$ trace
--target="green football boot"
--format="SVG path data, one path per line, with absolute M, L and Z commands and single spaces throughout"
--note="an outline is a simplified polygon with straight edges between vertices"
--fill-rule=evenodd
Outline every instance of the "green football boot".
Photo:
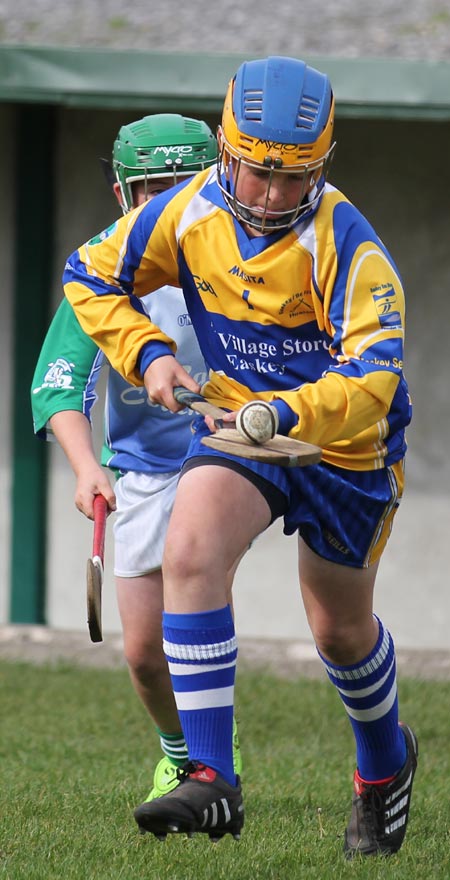
M 235 718 L 233 718 L 233 763 L 234 771 L 237 776 L 241 777 L 242 773 L 242 758 L 238 734 L 237 724 Z
M 158 763 L 155 769 L 153 781 L 153 786 L 149 794 L 144 803 L 146 803 L 165 795 L 175 788 L 179 783 L 177 772 L 178 768 L 170 760 L 165 754 Z

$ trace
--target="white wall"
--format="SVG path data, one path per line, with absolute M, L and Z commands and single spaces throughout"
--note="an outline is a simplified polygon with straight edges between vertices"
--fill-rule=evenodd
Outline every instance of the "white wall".
M 450 280 L 447 240 L 448 216 L 436 211 L 437 191 L 448 191 L 449 171 L 446 159 L 450 138 L 434 138 L 434 148 L 443 154 L 432 166 L 421 167 L 419 139 L 408 134 L 408 154 L 402 141 L 393 137 L 391 127 L 386 125 L 392 155 L 370 154 L 370 144 L 383 142 L 371 126 L 364 123 L 357 140 L 348 138 L 349 129 L 341 123 L 335 180 L 347 192 L 346 180 L 353 184 L 349 194 L 363 210 L 369 209 L 369 216 L 394 252 L 406 282 L 408 301 L 407 373 L 415 405 L 415 417 L 409 433 L 410 448 L 405 499 L 396 517 L 393 533 L 379 571 L 376 608 L 392 631 L 400 647 L 449 649 L 450 596 L 447 551 L 450 534 L 450 460 L 446 452 L 450 434 L 449 365 L 445 344 L 450 322 L 450 298 L 446 295 Z M 114 204 L 103 182 L 96 162 L 99 156 L 108 156 L 113 138 L 124 115 L 64 111 L 61 116 L 59 159 L 60 198 L 58 207 L 56 261 L 62 269 L 65 257 L 75 246 L 108 224 L 116 216 Z M 235 599 L 238 632 L 243 636 L 310 639 L 298 591 L 296 576 L 296 539 L 283 537 L 277 524 L 259 538 L 243 562 L 236 578 Z M 90 550 L 92 527 L 73 507 L 74 478 L 59 448 L 52 449 L 49 479 L 50 497 L 48 520 L 48 623 L 60 629 L 86 629 L 85 566 Z M 120 631 L 112 573 L 112 537 L 107 535 L 107 556 L 103 611 L 105 633 Z M 55 281 L 55 306 L 60 297 L 59 273 Z M 422 200 L 418 211 L 417 192 L 431 197 Z M 386 188 L 380 196 L 380 177 Z M 5 456 L 4 443 L 0 444 L 0 455 Z M 2 349 L 0 358 L 7 363 Z

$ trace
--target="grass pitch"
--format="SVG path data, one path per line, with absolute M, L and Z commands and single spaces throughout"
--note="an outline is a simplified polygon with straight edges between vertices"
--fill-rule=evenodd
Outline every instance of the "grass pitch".
M 288 681 L 255 672 L 238 672 L 236 708 L 244 763 L 243 780 L 246 820 L 240 843 L 228 836 L 216 845 L 200 834 L 191 840 L 173 834 L 162 844 L 150 835 L 140 836 L 132 815 L 133 808 L 148 794 L 154 766 L 160 755 L 158 741 L 132 689 L 126 669 L 96 670 L 63 665 L 45 666 L 1 662 L 0 667 L 0 880 L 191 880 L 327 880 L 331 878 L 370 878 L 374 880 L 447 880 L 450 876 L 450 756 L 448 746 L 450 684 L 399 680 L 401 717 L 413 725 L 419 739 L 419 762 L 406 841 L 400 853 L 387 860 L 378 858 L 346 863 L 342 854 L 342 836 L 350 811 L 354 750 L 350 726 L 336 693 L 326 679 Z

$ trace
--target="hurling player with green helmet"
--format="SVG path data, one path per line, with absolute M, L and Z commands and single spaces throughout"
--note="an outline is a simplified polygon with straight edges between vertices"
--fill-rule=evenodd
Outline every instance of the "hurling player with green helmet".
M 175 114 L 160 114 L 146 117 L 121 127 L 113 146 L 113 170 L 116 181 L 113 185 L 116 195 L 121 202 L 125 214 L 157 192 L 163 191 L 215 163 L 217 155 L 217 145 L 215 137 L 205 122 Z M 135 184 L 140 184 L 138 191 Z
M 190 441 L 192 415 L 187 409 L 178 415 L 148 400 L 145 389 L 129 385 L 113 368 L 108 373 L 102 467 L 97 461 L 92 442 L 91 415 L 96 398 L 95 388 L 105 357 L 81 328 L 67 299 L 63 300 L 49 328 L 34 374 L 31 396 L 35 431 L 41 437 L 55 436 L 62 446 L 77 477 L 75 503 L 86 516 L 92 519 L 94 495 L 102 493 L 114 511 L 114 562 L 118 604 L 123 630 L 124 648 L 134 688 L 152 718 L 160 738 L 163 755 L 156 768 L 149 799 L 163 795 L 177 784 L 177 770 L 188 758 L 162 645 L 161 619 L 163 600 L 161 564 L 166 530 L 181 465 Z M 216 164 L 217 142 L 206 122 L 173 114 L 157 114 L 122 126 L 114 143 L 112 165 L 107 165 L 108 177 L 124 214 L 204 169 Z M 196 383 L 202 384 L 208 376 L 180 288 L 166 285 L 158 294 L 141 300 L 143 315 L 148 313 L 176 343 L 179 358 Z M 241 767 L 236 728 L 234 734 L 237 773 Z M 106 468 L 118 478 L 113 490 Z M 110 235 L 114 226 L 98 238 Z
M 63 280 L 66 294 L 87 331 L 129 381 L 144 384 L 150 397 L 174 412 L 180 411 L 172 390 L 179 384 L 198 392 L 199 386 L 179 361 L 175 347 L 157 325 L 149 326 L 123 293 L 139 297 L 164 283 L 180 283 L 210 376 L 201 391 L 208 400 L 228 411 L 222 422 L 233 428 L 245 404 L 258 400 L 282 435 L 321 446 L 320 463 L 288 468 L 235 456 L 201 442 L 217 429 L 210 417 L 198 417 L 177 489 L 164 552 L 164 646 L 190 760 L 182 770 L 180 785 L 163 797 L 141 805 L 134 813 L 140 827 L 163 839 L 168 833 L 201 832 L 216 840 L 228 832 L 238 838 L 245 819 L 241 782 L 234 769 L 232 739 L 237 638 L 228 595 L 228 576 L 247 547 L 279 517 L 284 521 L 284 533 L 298 537 L 298 570 L 304 609 L 325 671 L 339 695 L 354 736 L 355 768 L 351 813 L 344 837 L 345 857 L 395 854 L 404 841 L 417 755 L 417 740 L 411 728 L 399 720 L 394 639 L 373 608 L 376 574 L 404 489 L 405 429 L 411 418 L 411 405 L 403 369 L 405 303 L 401 278 L 392 256 L 364 216 L 328 179 L 334 148 L 334 98 L 329 76 L 300 60 L 280 55 L 242 63 L 229 84 L 218 134 L 219 164 L 135 212 L 132 223 L 119 221 L 113 235 L 93 248 L 88 242 L 69 257 Z M 296 745 L 293 741 L 289 761 L 296 762 Z M 274 582 L 273 603 L 276 614 L 277 586 Z M 323 774 L 327 774 L 327 755 L 323 754 Z

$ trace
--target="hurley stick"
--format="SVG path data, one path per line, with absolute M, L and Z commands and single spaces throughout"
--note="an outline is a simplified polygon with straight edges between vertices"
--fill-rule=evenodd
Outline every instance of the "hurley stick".
M 94 526 L 92 555 L 87 562 L 87 620 L 90 637 L 92 642 L 99 642 L 103 640 L 102 631 L 102 592 L 104 568 L 104 554 L 106 525 L 108 505 L 104 497 L 100 494 L 94 497 Z
M 201 395 L 180 386 L 173 389 L 174 397 L 178 402 L 203 415 L 210 415 L 218 428 L 217 432 L 203 438 L 202 443 L 211 448 L 240 457 L 288 467 L 304 466 L 317 463 L 321 458 L 321 449 L 317 446 L 276 434 L 272 439 L 258 445 L 242 435 L 234 428 L 225 428 L 223 421 L 224 410 L 210 403 Z

